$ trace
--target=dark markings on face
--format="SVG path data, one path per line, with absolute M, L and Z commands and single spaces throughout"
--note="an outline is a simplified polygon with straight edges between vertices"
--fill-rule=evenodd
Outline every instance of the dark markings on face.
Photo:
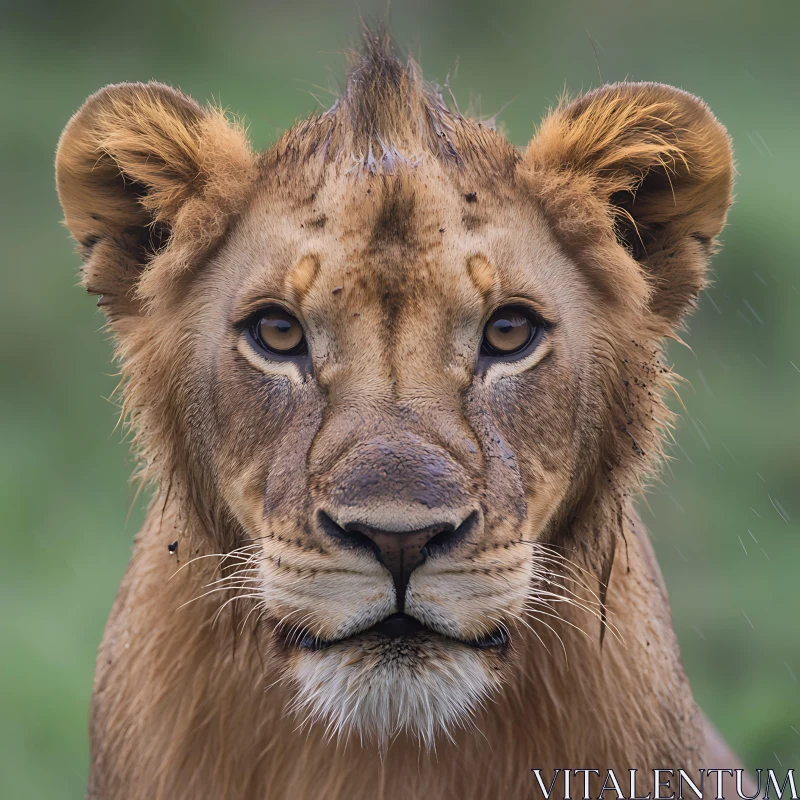
M 306 224 L 307 228 L 314 230 L 323 230 L 328 220 L 327 216 L 323 214 L 310 220 Z
M 384 198 L 372 231 L 370 244 L 373 251 L 392 245 L 403 247 L 409 245 L 413 236 L 412 220 L 415 204 L 414 193 L 405 187 L 401 181 L 396 180 L 386 185 Z
M 414 192 L 401 181 L 396 179 L 384 184 L 384 195 L 372 229 L 368 254 L 374 261 L 371 281 L 375 295 L 383 307 L 384 344 L 390 359 L 402 310 L 408 300 L 407 265 L 415 260 L 419 250 L 419 245 L 414 226 L 414 216 L 416 203 Z
M 462 218 L 462 223 L 467 231 L 474 231 L 479 229 L 485 225 L 485 220 L 480 216 L 473 214 L 465 214 Z

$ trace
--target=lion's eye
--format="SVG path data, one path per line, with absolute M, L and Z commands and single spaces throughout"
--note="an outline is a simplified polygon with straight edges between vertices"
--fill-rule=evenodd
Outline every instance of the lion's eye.
M 533 342 L 539 332 L 541 327 L 532 313 L 526 309 L 514 306 L 506 306 L 495 311 L 488 321 L 485 327 L 481 349 L 484 354 L 495 357 L 516 355 L 526 350 Z
M 286 356 L 291 355 L 299 355 L 307 353 L 307 346 L 302 326 L 296 318 L 285 310 L 276 307 L 267 309 L 259 313 L 255 318 L 251 328 L 251 334 L 256 343 L 268 353 Z

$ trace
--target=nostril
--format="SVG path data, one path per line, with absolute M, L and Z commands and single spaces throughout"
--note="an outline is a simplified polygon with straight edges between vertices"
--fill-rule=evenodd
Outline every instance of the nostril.
M 372 551 L 376 556 L 380 556 L 379 551 L 374 541 L 367 535 L 349 525 L 345 529 L 339 525 L 324 511 L 320 510 L 318 513 L 318 521 L 321 528 L 327 535 L 336 540 L 343 546 L 359 549 Z
M 387 530 L 368 525 L 361 521 L 351 520 L 340 524 L 324 511 L 319 510 L 317 515 L 320 529 L 341 546 L 371 551 L 379 562 L 385 566 L 393 578 L 399 610 L 403 611 L 406 591 L 412 572 L 430 555 L 442 554 L 454 548 L 474 531 L 480 520 L 479 511 L 473 511 L 457 526 L 448 521 L 413 530 Z
M 423 555 L 443 554 L 454 548 L 459 543 L 470 536 L 470 535 L 477 525 L 479 520 L 479 516 L 477 511 L 473 511 L 458 527 L 449 526 L 449 529 L 444 530 L 434 535 L 428 540 L 423 549 Z

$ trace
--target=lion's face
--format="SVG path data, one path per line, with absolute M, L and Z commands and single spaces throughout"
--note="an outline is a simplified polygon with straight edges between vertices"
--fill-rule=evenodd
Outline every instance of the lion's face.
M 704 105 L 680 91 L 652 83 L 605 87 L 551 113 L 524 153 L 495 132 L 455 113 L 378 41 L 356 66 L 335 108 L 290 130 L 270 151 L 256 157 L 239 127 L 161 84 L 111 86 L 88 100 L 64 131 L 57 156 L 57 182 L 66 220 L 85 258 L 84 283 L 101 301 L 117 340 L 126 381 L 125 400 L 146 474 L 161 484 L 160 501 L 185 509 L 190 534 L 234 565 L 215 588 L 254 601 L 267 631 L 272 662 L 296 692 L 295 709 L 335 732 L 358 731 L 385 741 L 403 729 L 426 740 L 461 723 L 518 664 L 513 644 L 535 615 L 557 615 L 559 561 L 568 543 L 598 575 L 602 606 L 623 502 L 653 466 L 667 412 L 660 398 L 669 372 L 659 361 L 660 346 L 697 294 L 730 198 L 731 160 L 726 134 Z
M 583 397 L 592 392 L 592 303 L 578 272 L 554 241 L 539 213 L 511 193 L 450 180 L 433 160 L 394 176 L 336 176 L 300 204 L 265 186 L 183 303 L 192 322 L 189 372 L 200 413 L 191 433 L 213 468 L 226 503 L 256 549 L 241 574 L 265 600 L 286 669 L 312 714 L 325 711 L 337 726 L 390 729 L 406 725 L 428 736 L 435 723 L 456 723 L 499 679 L 511 637 L 525 613 L 535 564 L 532 549 L 568 491 L 577 462 L 587 455 L 576 422 Z

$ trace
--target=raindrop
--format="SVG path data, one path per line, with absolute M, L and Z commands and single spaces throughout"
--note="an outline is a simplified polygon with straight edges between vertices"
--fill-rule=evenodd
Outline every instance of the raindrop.
M 760 145 L 749 131 L 745 131 L 746 135 L 757 151 L 760 156 L 764 155 Z
M 763 321 L 748 301 L 743 298 L 742 301 L 743 303 L 757 321 L 761 324 L 763 324 Z
M 701 440 L 707 449 L 711 452 L 711 448 L 702 431 L 701 430 L 697 420 L 696 421 L 694 417 L 690 417 L 691 420 Z
M 671 494 L 668 495 L 670 499 L 681 513 L 685 513 L 684 509 L 675 497 Z
M 740 535 L 737 534 L 737 537 L 739 540 L 743 550 L 744 550 L 746 556 L 748 555 L 747 551 L 743 542 Z
M 784 521 L 788 524 L 790 520 L 790 518 L 781 505 L 777 500 L 768 495 L 768 496 L 773 506 L 779 514 Z
M 770 149 L 760 132 L 756 132 L 756 135 L 759 140 L 768 154 L 772 156 L 771 150 Z
M 694 462 L 691 458 L 688 453 L 679 442 L 676 442 L 677 447 L 679 448 L 685 458 L 688 462 L 690 464 L 694 466 Z
M 734 463 L 736 464 L 740 463 L 738 461 L 725 444 L 721 445 L 726 452 Z
M 697 372 L 700 379 L 705 389 L 709 394 L 713 396 L 713 393 L 710 387 L 702 370 L 698 369 Z

